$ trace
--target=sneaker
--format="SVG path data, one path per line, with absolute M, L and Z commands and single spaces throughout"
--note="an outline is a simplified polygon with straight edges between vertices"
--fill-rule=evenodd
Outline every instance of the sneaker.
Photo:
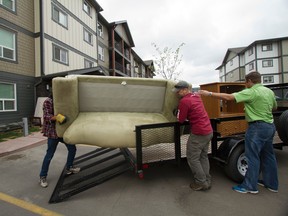
M 258 180 L 257 184 L 268 189 L 270 191 L 276 193 L 279 191 L 274 189 L 273 189 L 266 186 L 265 185 L 263 181 L 264 180 Z
M 260 186 L 264 187 L 265 186 L 263 180 L 258 180 L 257 184 Z
M 208 186 L 200 184 L 193 182 L 189 185 L 191 186 L 189 187 L 195 191 L 208 190 L 209 189 Z
M 79 167 L 71 167 L 68 169 L 66 169 L 66 175 L 75 174 L 79 172 L 80 172 L 81 168 Z
M 239 185 L 237 186 L 233 186 L 232 189 L 237 192 L 242 193 L 246 193 L 257 194 L 258 192 L 258 190 L 249 190 L 244 188 Z
M 41 187 L 45 188 L 49 185 L 48 184 L 47 180 L 45 176 L 41 177 L 40 178 L 40 183 Z
M 278 193 L 278 190 L 273 189 L 268 187 L 265 187 L 270 191 L 276 193 Z

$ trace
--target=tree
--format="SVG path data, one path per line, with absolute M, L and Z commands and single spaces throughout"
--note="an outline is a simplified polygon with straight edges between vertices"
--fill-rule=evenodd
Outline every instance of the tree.
M 155 68 L 155 73 L 165 79 L 173 80 L 177 80 L 177 78 L 181 75 L 182 71 L 177 69 L 179 68 L 178 67 L 182 61 L 183 54 L 182 56 L 180 53 L 180 48 L 186 44 L 182 43 L 181 43 L 175 51 L 170 48 L 166 47 L 162 50 L 159 46 L 154 43 L 152 43 L 152 45 L 155 49 L 158 55 L 153 57 L 155 57 L 154 62 L 156 67 Z

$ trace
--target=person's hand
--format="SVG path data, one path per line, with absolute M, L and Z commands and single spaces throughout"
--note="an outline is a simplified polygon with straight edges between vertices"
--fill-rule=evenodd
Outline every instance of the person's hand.
M 178 108 L 175 108 L 173 111 L 173 115 L 176 116 L 178 115 Z
M 207 96 L 211 95 L 211 92 L 210 92 L 206 90 L 200 90 L 197 92 L 201 95 Z
M 67 121 L 67 117 L 66 116 L 59 113 L 59 114 L 56 115 L 56 121 L 60 124 L 62 124 L 66 122 Z

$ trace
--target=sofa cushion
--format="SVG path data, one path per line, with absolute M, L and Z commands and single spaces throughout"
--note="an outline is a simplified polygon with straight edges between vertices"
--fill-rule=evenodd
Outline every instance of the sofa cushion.
M 135 126 L 140 125 L 169 122 L 162 114 L 156 113 L 111 112 L 80 112 L 75 121 L 69 126 L 65 132 L 63 137 L 65 141 L 70 144 L 85 144 L 108 148 L 136 147 L 136 139 Z M 161 131 L 156 130 L 145 138 L 148 138 L 149 142 L 145 144 L 146 146 L 160 143 L 169 142 L 173 142 L 174 134 L 172 130 L 169 136 L 162 136 Z

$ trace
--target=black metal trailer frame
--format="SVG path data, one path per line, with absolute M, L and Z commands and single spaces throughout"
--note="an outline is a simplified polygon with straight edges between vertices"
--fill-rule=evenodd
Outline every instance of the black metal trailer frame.
M 177 122 L 170 123 L 165 123 L 135 126 L 136 140 L 136 154 L 131 153 L 131 149 L 126 148 L 118 149 L 112 149 L 100 148 L 88 153 L 75 158 L 74 164 L 81 167 L 81 172 L 75 175 L 66 176 L 64 167 L 56 186 L 48 203 L 57 203 L 79 193 L 113 178 L 129 170 L 134 172 L 140 178 L 144 178 L 144 170 L 147 164 L 143 158 L 143 154 L 146 148 L 143 144 L 145 131 L 151 132 L 151 130 L 173 128 L 174 136 L 174 152 L 173 157 L 168 159 L 164 158 L 158 158 L 155 162 L 173 160 L 179 167 L 185 157 L 182 156 L 181 141 L 181 136 L 189 134 L 190 130 L 188 121 L 181 125 Z M 217 125 L 223 121 L 243 120 L 245 116 L 239 116 L 237 117 L 229 117 L 213 119 L 210 119 L 214 133 L 211 142 L 211 153 L 208 155 L 213 159 L 221 162 L 226 165 L 229 161 L 229 157 L 236 146 L 243 143 L 244 137 L 244 133 L 221 137 L 221 134 L 217 130 Z M 229 144 L 224 148 L 220 148 L 219 142 L 224 141 Z M 280 149 L 287 144 L 283 143 L 276 143 L 275 146 Z M 283 112 L 275 112 L 274 115 L 276 121 Z

